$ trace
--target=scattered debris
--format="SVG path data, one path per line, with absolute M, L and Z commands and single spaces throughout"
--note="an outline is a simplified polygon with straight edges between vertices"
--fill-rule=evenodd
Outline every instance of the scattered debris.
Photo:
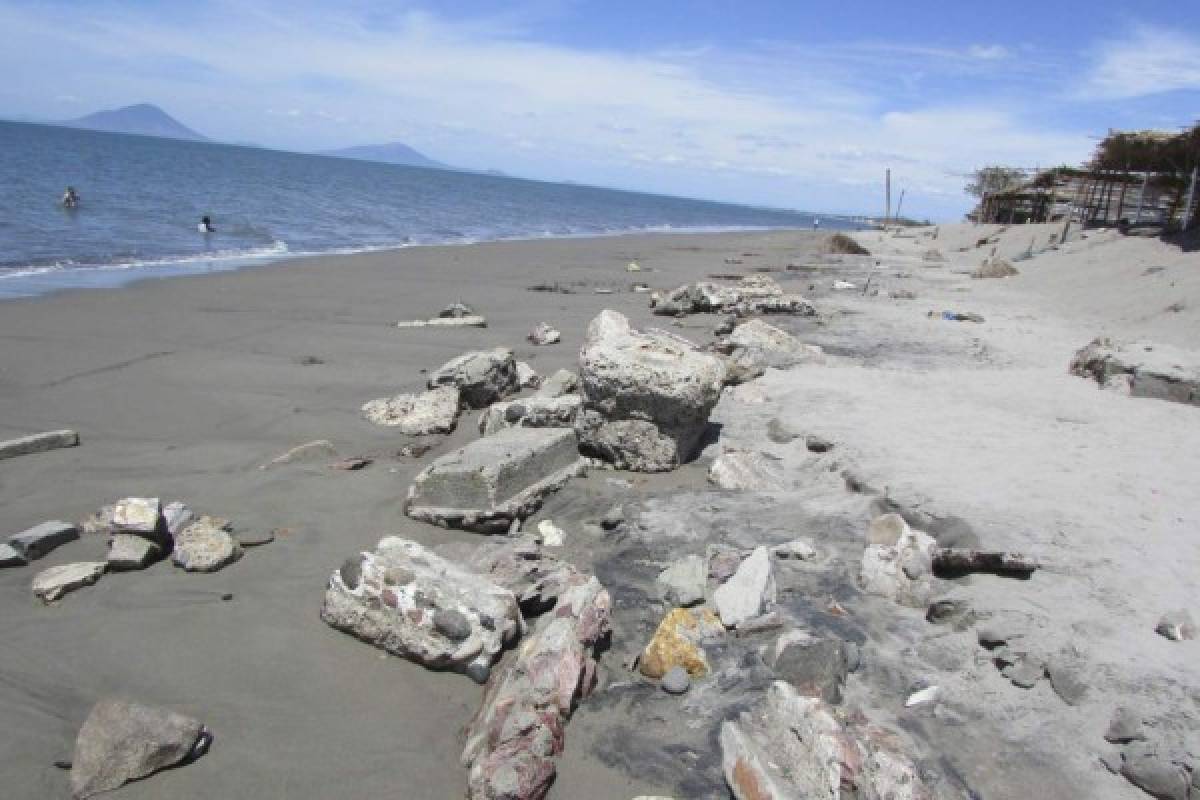
M 949 321 L 966 321 L 978 323 L 986 322 L 983 316 L 973 312 L 959 312 L 947 310 L 942 312 L 928 311 L 927 316 L 931 318 L 936 316 L 941 319 Z
M 526 337 L 528 341 L 535 345 L 548 345 L 558 343 L 561 339 L 561 332 L 546 322 L 541 322 L 529 332 Z
M 1191 640 L 1196 638 L 1196 626 L 1188 610 L 1181 609 L 1166 613 L 1160 619 L 1155 629 L 1157 633 L 1172 641 Z

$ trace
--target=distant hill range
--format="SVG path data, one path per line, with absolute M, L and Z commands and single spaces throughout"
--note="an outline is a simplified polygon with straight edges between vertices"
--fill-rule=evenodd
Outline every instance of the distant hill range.
M 92 130 L 198 141 L 211 141 L 207 137 L 187 127 L 153 104 L 142 103 L 117 109 L 100 111 L 72 120 L 59 123 L 65 126 Z
M 356 146 L 334 150 L 322 151 L 318 154 L 327 156 L 402 165 L 443 169 L 453 169 L 453 168 L 429 158 L 399 141 L 385 144 Z

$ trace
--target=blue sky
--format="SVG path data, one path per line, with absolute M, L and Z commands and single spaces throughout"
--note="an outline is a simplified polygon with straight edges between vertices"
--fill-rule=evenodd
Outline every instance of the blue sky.
M 154 102 L 187 124 L 215 138 L 303 150 L 400 140 L 443 162 L 545 179 L 561 179 L 758 204 L 847 213 L 882 213 L 882 170 L 892 167 L 895 185 L 906 189 L 905 209 L 916 215 L 953 219 L 970 205 L 961 192 L 964 173 L 989 162 L 1031 167 L 1081 161 L 1108 128 L 1176 128 L 1200 120 L 1200 3 L 1058 2 L 955 3 L 660 2 L 537 0 L 522 3 L 280 0 L 197 2 L 130 0 L 0 0 L 0 117 L 58 120 L 135 102 Z

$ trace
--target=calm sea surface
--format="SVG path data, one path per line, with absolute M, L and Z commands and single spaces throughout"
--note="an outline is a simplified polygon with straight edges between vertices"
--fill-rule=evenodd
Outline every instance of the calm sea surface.
M 652 195 L 458 172 L 389 165 L 218 144 L 188 142 L 0 121 L 0 297 L 28 296 L 70 287 L 113 287 L 141 278 L 234 269 L 294 255 L 355 252 L 402 246 L 657 231 L 726 230 L 812 226 L 811 215 Z M 83 202 L 73 211 L 57 205 L 66 185 L 74 185 Z M 196 225 L 204 214 L 212 217 L 217 232 L 201 235 Z M 849 220 L 821 217 L 822 227 L 850 227 Z

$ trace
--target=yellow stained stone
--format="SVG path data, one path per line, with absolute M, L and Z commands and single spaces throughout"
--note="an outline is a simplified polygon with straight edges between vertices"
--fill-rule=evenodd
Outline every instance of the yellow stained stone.
M 674 666 L 681 666 L 694 678 L 704 677 L 709 669 L 705 655 L 700 643 L 705 639 L 723 632 L 724 628 L 717 616 L 708 608 L 696 609 L 675 608 L 665 616 L 643 653 L 639 663 L 639 669 L 643 675 L 652 678 L 660 678 Z

